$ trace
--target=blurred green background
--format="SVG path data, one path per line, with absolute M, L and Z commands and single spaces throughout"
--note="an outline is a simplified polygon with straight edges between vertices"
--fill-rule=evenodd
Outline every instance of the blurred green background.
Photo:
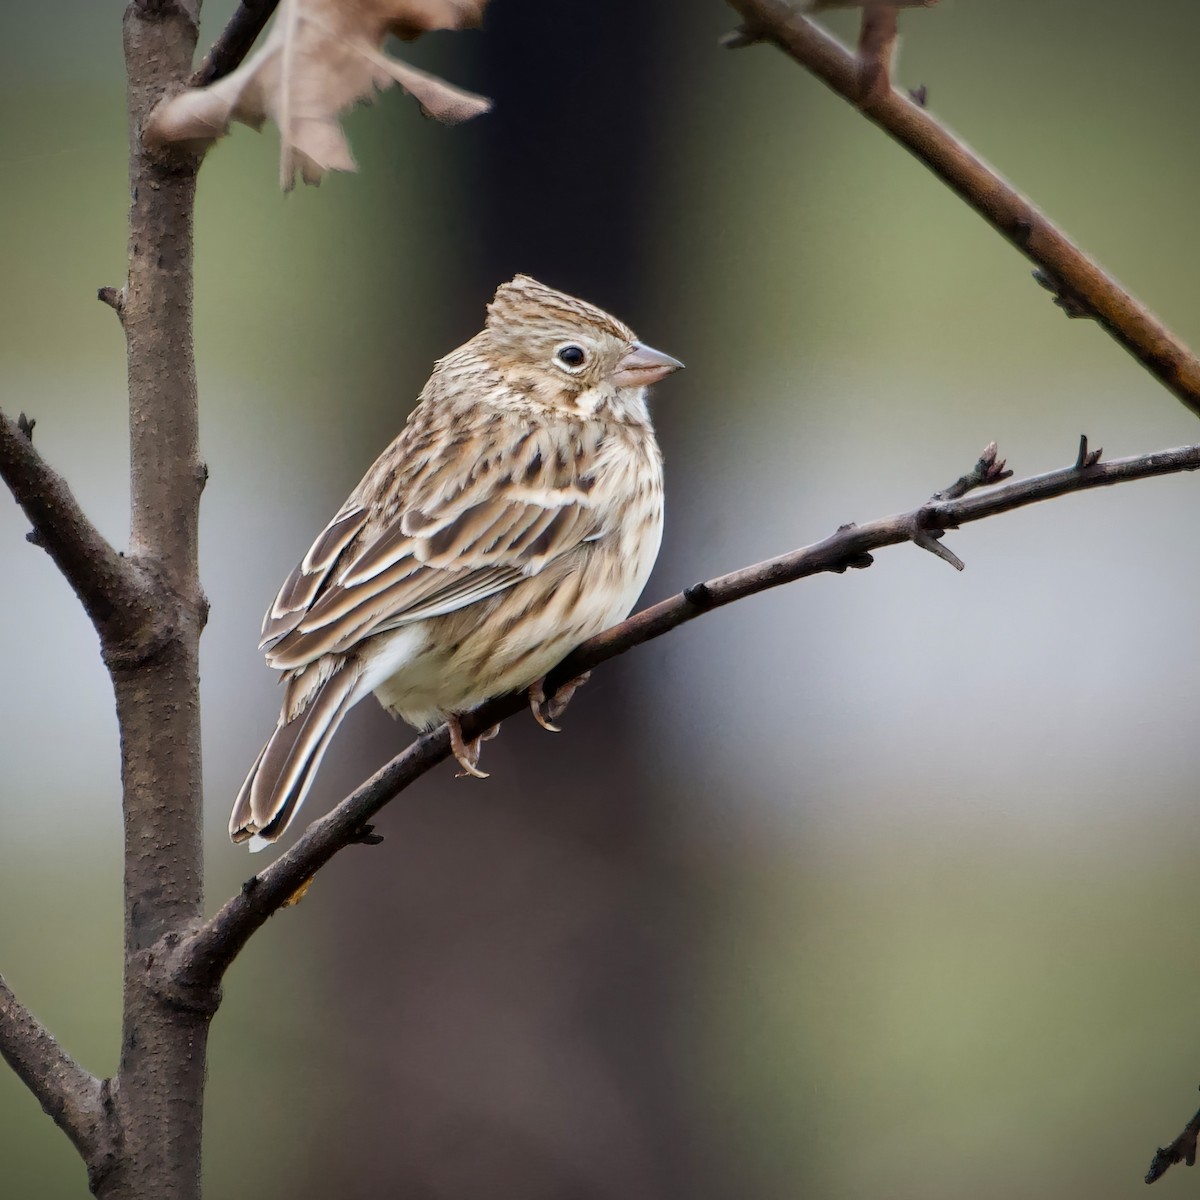
M 1046 504 L 949 535 L 964 574 L 908 547 L 883 552 L 871 571 L 814 579 L 714 614 L 598 673 L 553 740 L 521 720 L 488 747 L 487 786 L 437 771 L 383 814 L 384 846 L 346 852 L 300 907 L 275 918 L 231 972 L 211 1041 L 205 1169 L 211 1197 L 759 1198 L 1126 1197 L 1139 1193 L 1150 1154 L 1190 1116 L 1200 1075 L 1196 768 L 1196 480 L 1181 476 Z M 461 130 L 436 127 L 394 93 L 346 121 L 362 172 L 284 197 L 276 191 L 276 138 L 238 127 L 203 166 L 197 218 L 196 335 L 209 485 L 204 501 L 203 568 L 213 609 L 203 658 L 210 907 L 251 870 L 223 835 L 230 800 L 276 715 L 274 682 L 255 651 L 259 617 L 279 581 L 402 421 L 435 358 L 475 332 L 494 286 L 521 269 L 610 308 L 690 368 L 658 389 L 654 405 L 669 466 L 667 539 L 647 599 L 919 501 L 966 470 L 992 438 L 1020 475 L 1067 464 L 1082 431 L 1113 456 L 1198 440 L 1196 421 L 1089 322 L 1066 322 L 1015 253 L 903 152 L 774 49 L 717 50 L 734 15 L 716 0 L 496 0 L 484 32 L 425 39 L 410 57 L 498 100 L 495 113 Z M 1195 4 L 949 0 L 904 16 L 900 77 L 1186 338 L 1200 343 Z M 7 6 L 0 47 L 1 405 L 37 417 L 37 441 L 107 534 L 121 542 L 127 525 L 123 342 L 94 288 L 122 282 L 126 206 L 120 4 Z M 0 506 L 0 971 L 91 1070 L 115 1068 L 119 1005 L 119 782 L 111 697 L 87 621 L 10 504 Z M 0 1071 L 0 1195 L 50 1200 L 87 1194 L 74 1152 L 11 1075 Z M 317 814 L 407 742 L 408 732 L 365 704 L 342 733 L 307 804 Z M 1155 1186 L 1163 1196 L 1193 1194 L 1197 1182 L 1181 1167 Z M 205 4 L 205 45 L 233 6 Z

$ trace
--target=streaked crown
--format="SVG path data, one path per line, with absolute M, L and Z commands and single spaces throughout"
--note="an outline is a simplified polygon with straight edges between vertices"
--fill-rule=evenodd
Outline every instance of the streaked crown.
M 626 343 L 636 342 L 636 336 L 630 328 L 607 312 L 584 301 L 553 289 L 522 273 L 498 288 L 487 310 L 487 328 L 499 332 L 519 329 L 535 332 L 540 328 L 560 328 L 564 326 L 588 325 Z

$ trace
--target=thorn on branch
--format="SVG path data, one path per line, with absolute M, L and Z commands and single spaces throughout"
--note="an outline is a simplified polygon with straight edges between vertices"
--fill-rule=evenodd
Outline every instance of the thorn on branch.
M 1032 272 L 1033 279 L 1043 288 L 1054 296 L 1054 304 L 1062 309 L 1068 318 L 1075 319 L 1093 318 L 1094 313 L 1084 300 L 1071 290 L 1060 280 L 1045 268 L 1038 268 Z
M 1092 451 L 1088 450 L 1088 439 L 1086 434 L 1081 434 L 1079 449 L 1074 468 L 1077 472 L 1093 466 L 1099 462 L 1103 452 L 1102 448 Z
M 931 553 L 949 564 L 961 573 L 965 568 L 965 563 L 939 541 L 944 535 L 945 530 L 937 529 L 926 529 L 920 523 L 920 513 L 912 532 L 911 539 L 914 545 Z
M 722 35 L 718 40 L 718 45 L 724 49 L 733 50 L 746 48 L 757 44 L 764 40 L 762 35 L 747 25 L 743 25 Z
M 918 107 L 923 108 L 927 107 L 928 90 L 925 84 L 921 84 L 916 89 L 909 89 L 909 95 L 912 100 Z
M 111 286 L 105 286 L 98 289 L 97 298 L 115 311 L 119 319 L 124 320 L 125 296 L 125 287 L 119 289 Z
M 1182 1162 L 1189 1166 L 1194 1166 L 1197 1156 L 1197 1142 L 1200 1137 L 1200 1110 L 1191 1119 L 1179 1136 L 1166 1147 L 1157 1148 L 1145 1177 L 1145 1184 L 1153 1184 L 1173 1165 Z
M 31 444 L 33 437 L 33 431 L 36 425 L 36 419 L 28 418 L 24 412 L 21 412 L 18 417 L 17 422 L 18 429 Z
M 1006 460 L 998 459 L 998 448 L 996 442 L 991 442 L 983 451 L 973 469 L 944 490 L 934 493 L 930 500 L 934 502 L 941 502 L 959 499 L 970 491 L 978 488 L 992 485 L 1011 477 L 1014 473 L 1006 467 Z

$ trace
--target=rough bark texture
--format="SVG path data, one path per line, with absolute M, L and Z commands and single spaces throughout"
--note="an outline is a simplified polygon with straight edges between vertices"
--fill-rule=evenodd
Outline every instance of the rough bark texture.
M 126 10 L 124 26 L 131 140 L 129 269 L 122 314 L 127 343 L 131 444 L 131 558 L 162 583 L 167 630 L 149 652 L 111 665 L 120 726 L 125 844 L 125 915 L 124 1012 L 120 1065 L 113 1097 L 123 1145 L 112 1169 L 93 1183 L 97 1196 L 127 1200 L 189 1200 L 200 1195 L 202 1104 L 209 1005 L 182 1006 L 159 985 L 154 943 L 177 936 L 200 917 L 202 904 L 201 781 L 198 643 L 206 612 L 197 566 L 198 512 L 204 472 L 197 455 L 198 413 L 192 338 L 192 221 L 197 159 L 152 156 L 141 147 L 140 128 L 162 93 L 180 86 L 190 74 L 199 8 L 165 0 L 134 0 Z

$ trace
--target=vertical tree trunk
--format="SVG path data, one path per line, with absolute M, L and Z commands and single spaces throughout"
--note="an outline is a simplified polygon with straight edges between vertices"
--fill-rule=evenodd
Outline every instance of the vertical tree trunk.
M 142 147 L 139 129 L 164 90 L 179 86 L 190 72 L 197 35 L 199 0 L 133 0 L 125 12 L 124 35 L 130 128 L 130 188 L 129 273 L 121 310 L 127 342 L 131 448 L 131 555 L 160 586 L 165 620 L 137 645 L 109 655 L 120 725 L 125 845 L 124 908 L 124 1014 L 119 1073 L 112 1094 L 121 1133 L 121 1149 L 112 1168 L 93 1181 L 93 1191 L 107 1200 L 193 1200 L 200 1195 L 202 1109 L 207 1029 L 212 1009 L 202 998 L 192 1007 L 155 986 L 153 945 L 199 919 L 202 906 L 201 780 L 198 645 L 206 608 L 198 577 L 198 509 L 205 471 L 198 458 L 198 411 L 192 338 L 192 226 L 197 160 L 179 154 L 157 155 Z

